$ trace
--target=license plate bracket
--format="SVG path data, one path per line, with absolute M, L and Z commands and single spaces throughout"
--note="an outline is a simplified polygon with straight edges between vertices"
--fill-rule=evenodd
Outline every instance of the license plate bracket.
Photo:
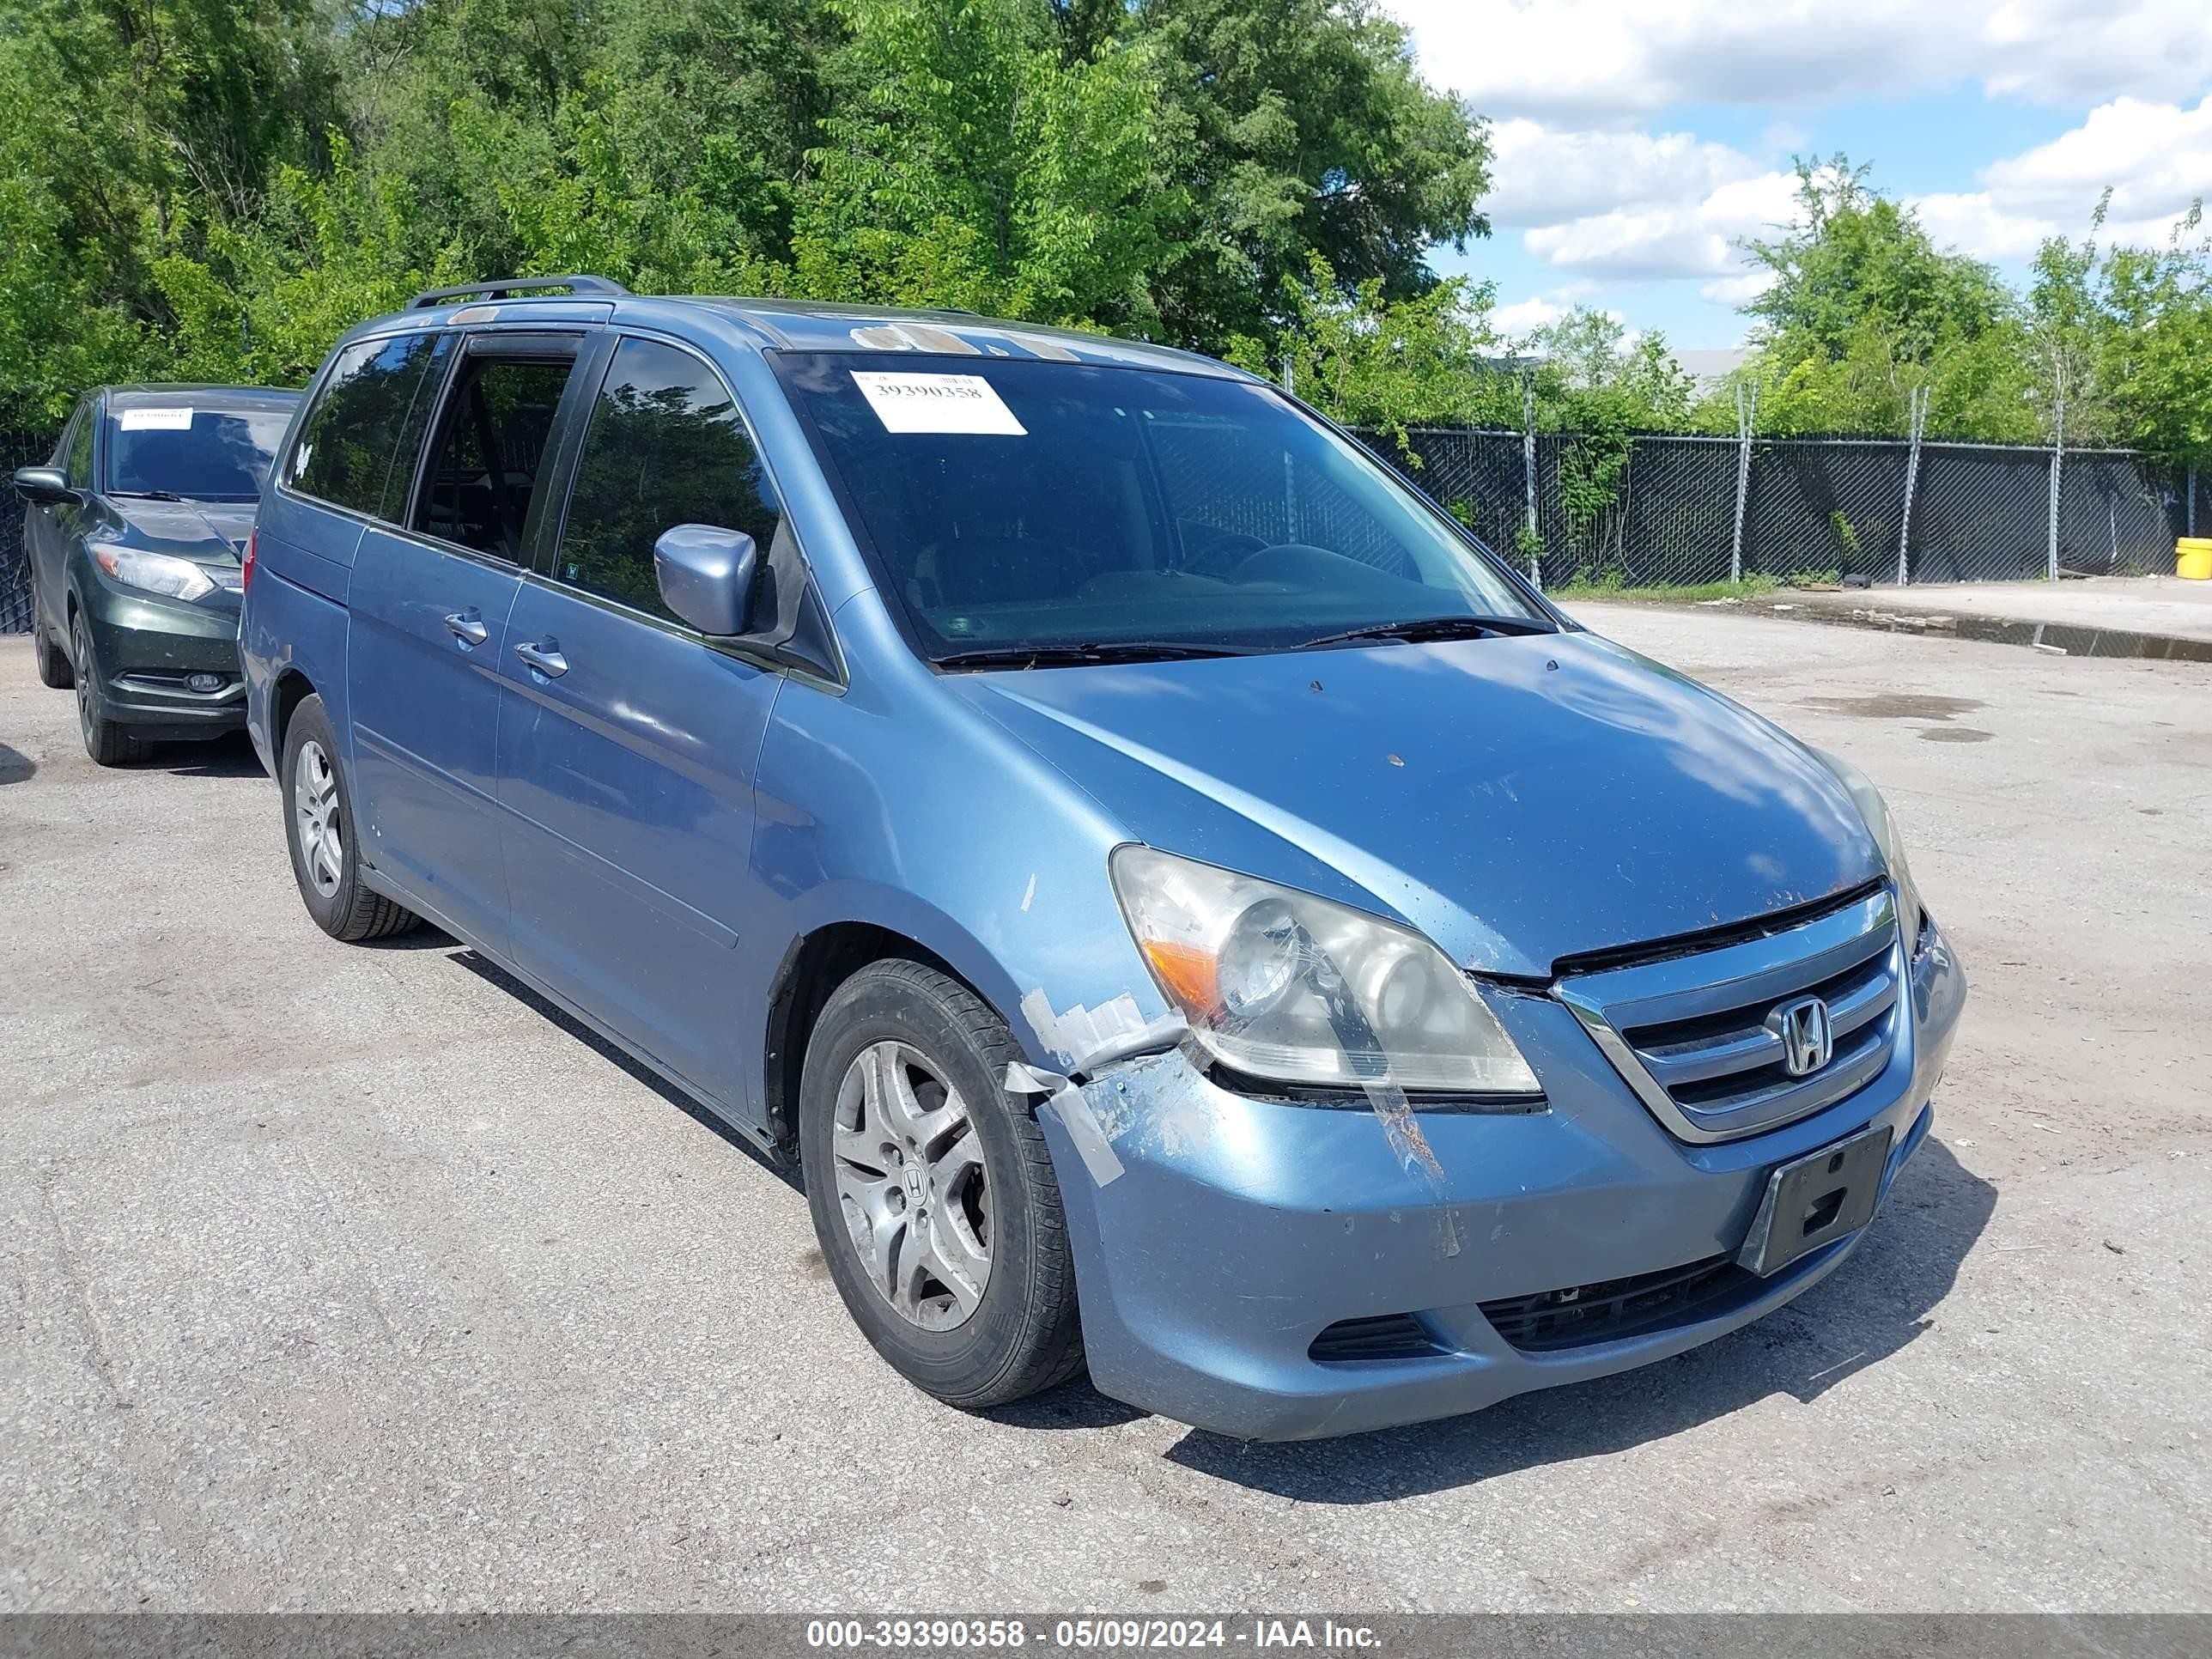
M 1893 1127 L 1885 1125 L 1868 1129 L 1778 1167 L 1770 1175 L 1764 1199 L 1737 1259 L 1741 1266 L 1764 1278 L 1802 1257 L 1866 1225 L 1875 1213 L 1893 1136 Z

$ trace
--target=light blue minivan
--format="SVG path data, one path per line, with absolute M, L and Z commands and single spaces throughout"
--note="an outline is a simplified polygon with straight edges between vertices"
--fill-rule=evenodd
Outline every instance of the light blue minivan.
M 251 735 L 279 785 L 295 877 L 315 921 L 349 941 L 433 922 L 606 1036 L 802 1175 L 823 1251 L 853 1318 L 892 1367 L 947 1402 L 982 1408 L 1088 1372 L 1106 1395 L 1237 1437 L 1316 1437 L 1444 1415 L 1671 1355 L 1757 1319 L 1839 1267 L 1919 1142 L 1966 993 L 1959 963 L 1913 885 L 1893 820 L 1866 779 L 1714 693 L 1581 629 L 1352 440 L 1262 380 L 1176 350 L 968 316 L 632 295 L 576 276 L 434 291 L 340 341 L 288 433 L 250 544 L 241 632 Z

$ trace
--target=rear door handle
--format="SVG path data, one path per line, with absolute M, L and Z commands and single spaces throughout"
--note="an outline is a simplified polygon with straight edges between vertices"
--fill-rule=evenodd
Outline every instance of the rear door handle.
M 517 655 L 533 669 L 549 678 L 558 678 L 568 672 L 568 665 L 555 643 L 550 640 L 543 645 L 519 644 L 515 647 Z
M 457 639 L 470 646 L 480 646 L 488 641 L 489 630 L 476 606 L 465 611 L 447 615 L 444 619 L 446 626 Z

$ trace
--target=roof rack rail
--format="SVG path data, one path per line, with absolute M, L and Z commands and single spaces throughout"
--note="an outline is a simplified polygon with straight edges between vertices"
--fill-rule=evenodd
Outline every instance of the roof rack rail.
M 473 296 L 493 300 L 538 290 L 565 289 L 578 295 L 629 296 L 630 290 L 610 279 L 591 275 L 575 274 L 526 278 L 504 278 L 425 290 L 417 294 L 408 302 L 407 309 L 425 308 Z

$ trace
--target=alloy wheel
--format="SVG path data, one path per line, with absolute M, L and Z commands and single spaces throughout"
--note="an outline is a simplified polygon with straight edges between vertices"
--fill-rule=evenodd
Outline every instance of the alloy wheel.
M 979 1307 L 990 1273 L 991 1212 L 982 1150 L 964 1102 L 935 1065 L 916 1048 L 895 1040 L 872 1043 L 855 1056 L 841 1083 L 832 1130 L 832 1152 L 837 1198 L 864 1273 L 877 1291 L 902 1317 L 926 1330 L 950 1330 L 963 1323 Z
M 344 851 L 335 768 L 320 744 L 311 738 L 302 744 L 294 764 L 294 803 L 303 865 L 317 892 L 327 898 L 335 894 L 343 878 Z
M 82 735 L 88 750 L 94 746 L 97 711 L 94 698 L 97 670 L 92 656 L 89 636 L 81 615 L 73 620 L 71 635 L 76 700 Z

